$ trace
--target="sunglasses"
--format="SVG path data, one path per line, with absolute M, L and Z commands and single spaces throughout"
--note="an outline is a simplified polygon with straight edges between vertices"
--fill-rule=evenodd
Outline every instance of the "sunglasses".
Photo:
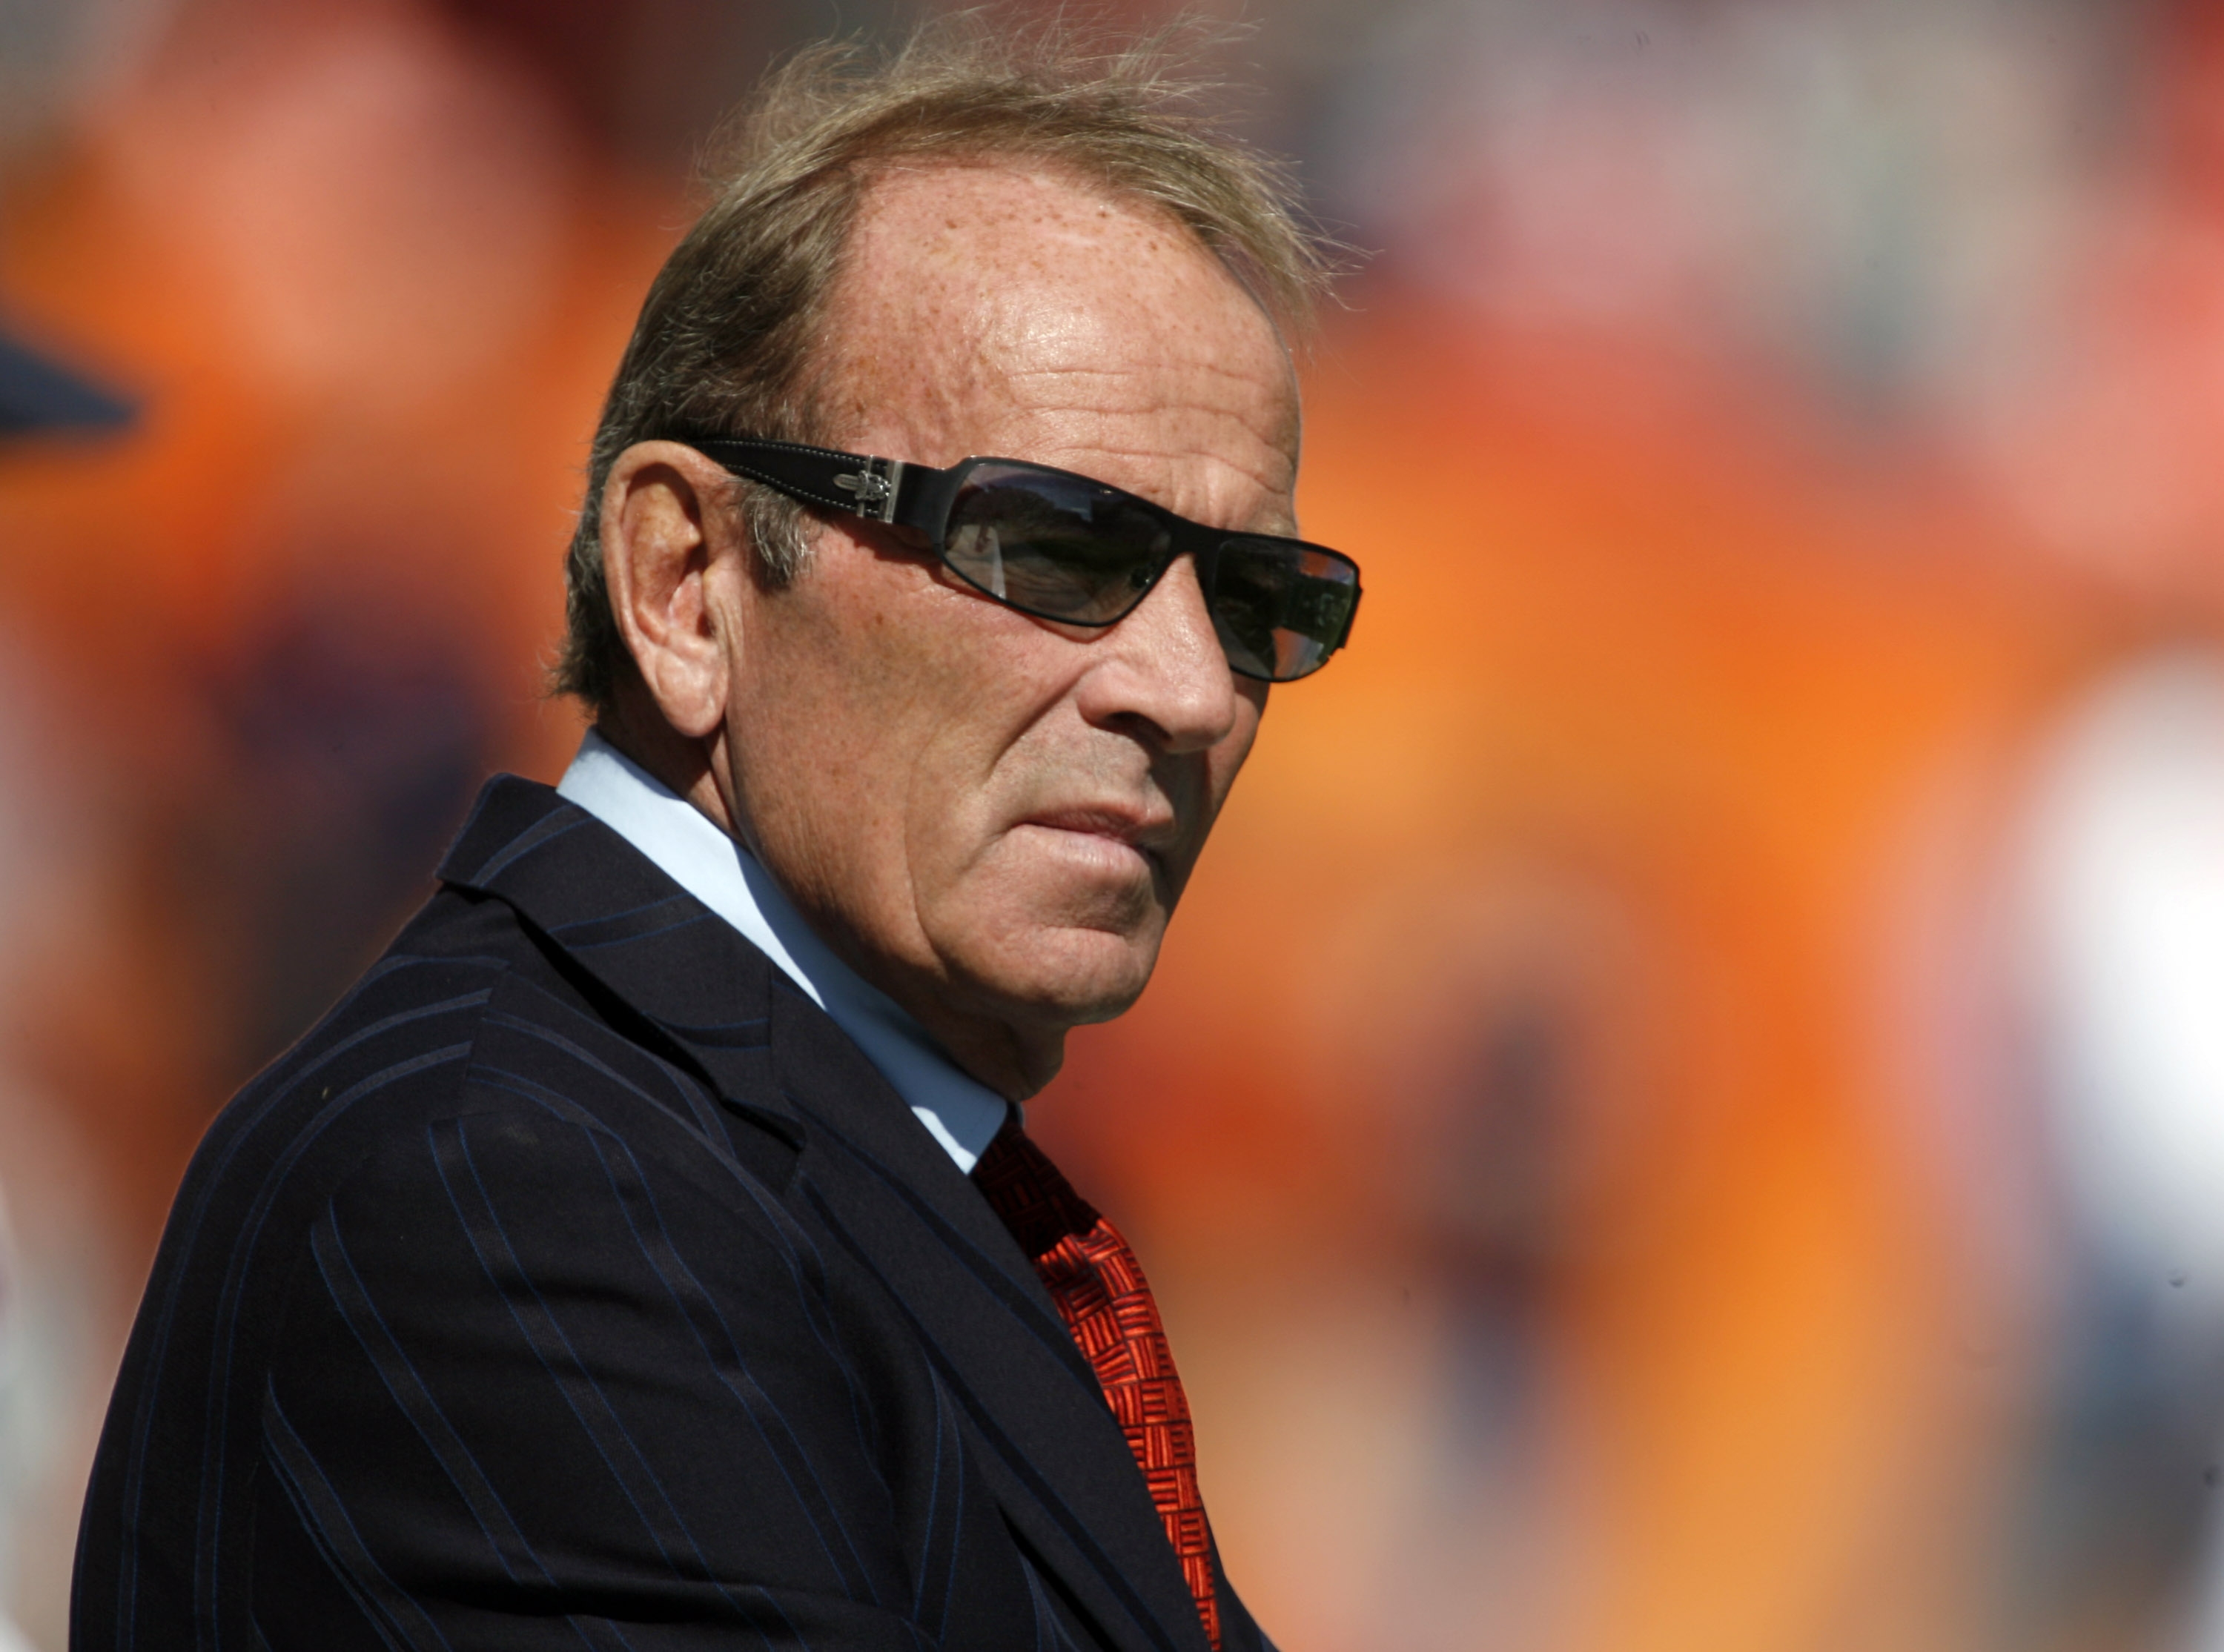
M 1361 595 L 1358 566 L 1343 554 L 1297 539 L 1213 529 L 1084 475 L 1016 460 L 972 457 L 945 470 L 768 439 L 695 439 L 688 443 L 731 472 L 799 501 L 922 532 L 944 564 L 971 587 L 1001 604 L 1034 617 L 1093 628 L 1113 626 L 1137 608 L 1178 556 L 1191 555 L 1217 635 L 1235 672 L 1268 682 L 1291 681 L 1314 672 L 1348 640 Z

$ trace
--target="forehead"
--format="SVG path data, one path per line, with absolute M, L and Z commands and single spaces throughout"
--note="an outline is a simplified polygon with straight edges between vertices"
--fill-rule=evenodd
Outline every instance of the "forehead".
M 1124 201 L 1058 171 L 1003 163 L 946 161 L 885 171 L 862 200 L 831 309 L 832 354 L 821 410 L 852 439 L 881 433 L 910 442 L 909 457 L 939 464 L 983 451 L 1055 463 L 1125 454 L 1141 466 L 1200 455 L 1286 495 L 1295 467 L 1297 399 L 1286 354 L 1266 315 L 1213 255 L 1170 213 L 1145 203 Z

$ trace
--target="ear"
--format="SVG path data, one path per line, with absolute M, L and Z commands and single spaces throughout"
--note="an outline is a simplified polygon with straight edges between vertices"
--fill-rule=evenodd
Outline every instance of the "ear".
M 726 473 L 698 451 L 677 443 L 650 441 L 629 446 L 613 462 L 603 490 L 600 519 L 604 575 L 612 612 L 646 688 L 673 730 L 691 739 L 706 739 L 723 720 L 731 664 L 742 639 L 736 634 L 741 610 L 726 588 L 738 570 L 744 548 L 722 501 L 730 484 Z

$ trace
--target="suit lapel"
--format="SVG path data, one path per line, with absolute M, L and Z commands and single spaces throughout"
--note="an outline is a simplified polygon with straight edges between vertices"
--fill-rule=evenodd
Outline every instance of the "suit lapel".
M 695 1062 L 723 1098 L 745 1100 L 792 1137 L 798 1125 L 793 1114 L 764 1078 L 769 1038 L 770 963 L 763 955 L 605 824 L 542 785 L 502 774 L 490 782 L 439 872 L 445 883 L 500 899 L 631 1010 L 648 1018 Z
M 992 1210 L 851 1040 L 743 937 L 683 891 L 616 832 L 543 785 L 503 775 L 490 783 L 439 872 L 444 881 L 504 900 L 610 992 L 666 1032 L 711 1081 L 723 1102 L 804 1142 L 800 1189 L 856 1261 L 881 1279 L 912 1323 L 937 1371 L 991 1449 L 987 1467 L 1013 1531 L 1115 1645 L 1138 1652 L 1204 1652 L 1203 1629 L 1154 1508 L 1094 1378 L 1028 1263 Z

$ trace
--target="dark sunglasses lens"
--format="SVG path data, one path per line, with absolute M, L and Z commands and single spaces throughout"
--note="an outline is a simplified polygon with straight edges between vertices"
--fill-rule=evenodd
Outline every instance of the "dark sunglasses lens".
M 1293 680 L 1317 670 L 1346 638 L 1359 596 L 1357 567 L 1338 553 L 1288 540 L 1236 538 L 1223 542 L 1208 602 L 1232 668 L 1245 675 L 1276 682 Z
M 1018 608 L 1047 617 L 1090 624 L 1109 624 L 1134 607 L 1166 561 L 1169 532 L 1162 519 L 1130 495 L 1078 476 L 994 463 L 976 465 L 968 473 L 952 506 L 945 531 L 945 558 L 954 571 L 982 591 Z

